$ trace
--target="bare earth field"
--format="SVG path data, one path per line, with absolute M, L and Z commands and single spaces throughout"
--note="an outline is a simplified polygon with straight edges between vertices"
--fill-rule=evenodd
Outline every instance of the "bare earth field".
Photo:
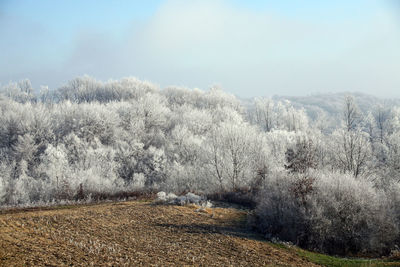
M 318 263 L 324 266 L 400 266 L 398 261 L 343 259 L 305 251 L 295 247 L 289 248 L 269 243 L 255 233 L 246 228 L 246 212 L 232 208 L 214 208 L 201 211 L 195 205 L 183 206 L 156 205 L 149 202 L 130 201 L 87 205 L 41 208 L 0 210 L 0 266 L 202 266 L 314 266 Z
M 151 266 L 185 266 L 189 265 L 214 266 L 317 266 L 287 250 L 272 245 L 246 230 L 244 224 L 246 212 L 227 208 L 215 208 L 197 212 L 195 206 L 172 206 L 156 205 L 146 202 L 120 202 L 83 206 L 76 206 L 45 210 L 11 210 L 0 213 L 0 266 L 136 266 L 140 265 Z

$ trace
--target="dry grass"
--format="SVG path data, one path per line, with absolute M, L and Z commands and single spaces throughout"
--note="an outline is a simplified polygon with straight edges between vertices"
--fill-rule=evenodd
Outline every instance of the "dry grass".
M 0 266 L 136 266 L 140 265 L 153 266 L 185 266 L 189 265 L 216 266 L 312 266 L 314 265 L 287 250 L 275 247 L 259 239 L 244 227 L 245 212 L 233 209 L 219 208 L 198 211 L 196 205 L 187 207 L 154 205 L 143 202 L 122 202 L 85 206 L 69 207 L 64 209 L 19 211 L 6 212 L 0 215 Z

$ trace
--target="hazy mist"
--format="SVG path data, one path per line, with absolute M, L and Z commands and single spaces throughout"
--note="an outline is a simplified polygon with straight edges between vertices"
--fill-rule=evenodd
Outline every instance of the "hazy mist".
M 30 78 L 34 86 L 48 85 L 52 88 L 61 86 L 70 79 L 79 75 L 87 74 L 101 80 L 116 79 L 127 76 L 133 76 L 158 83 L 161 87 L 176 85 L 206 89 L 216 83 L 227 91 L 242 97 L 269 95 L 304 95 L 312 93 L 355 91 L 387 97 L 400 95 L 400 26 L 399 5 L 390 1 L 340 1 L 321 3 L 317 1 L 292 1 L 288 3 L 229 1 L 120 1 L 111 2 L 103 1 L 6 1 L 0 2 L 0 81 L 2 85 L 25 78 Z

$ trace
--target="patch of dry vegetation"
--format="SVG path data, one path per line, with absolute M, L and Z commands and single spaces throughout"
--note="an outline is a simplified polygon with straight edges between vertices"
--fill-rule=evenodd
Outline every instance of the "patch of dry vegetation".
M 247 230 L 245 226 L 246 213 L 235 209 L 219 208 L 197 210 L 199 206 L 191 205 L 187 206 L 155 205 L 145 202 L 121 202 L 86 206 L 69 207 L 64 209 L 3 212 L 0 216 L 0 266 L 7 266 L 105 266 L 135 266 L 142 265 L 151 266 L 192 265 L 215 266 L 316 266 L 288 250 L 272 246 Z

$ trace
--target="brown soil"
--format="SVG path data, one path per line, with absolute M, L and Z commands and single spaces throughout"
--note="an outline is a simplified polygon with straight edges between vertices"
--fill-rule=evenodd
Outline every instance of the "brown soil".
M 173 266 L 316 266 L 287 250 L 272 246 L 245 228 L 246 213 L 235 209 L 223 208 L 208 209 L 204 211 L 198 211 L 196 206 L 175 206 L 155 205 L 144 202 L 122 202 L 95 205 L 71 207 L 63 209 L 19 211 L 14 210 L 0 214 L 0 266 Z

